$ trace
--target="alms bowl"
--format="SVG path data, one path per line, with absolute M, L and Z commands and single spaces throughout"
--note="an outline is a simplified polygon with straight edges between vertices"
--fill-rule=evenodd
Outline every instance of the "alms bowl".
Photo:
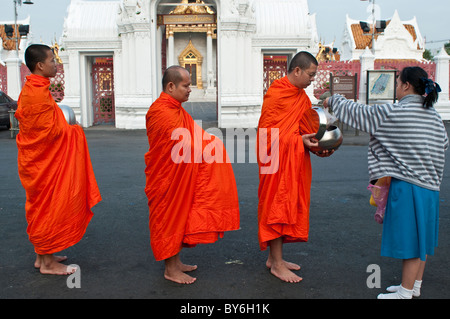
M 69 106 L 65 105 L 59 105 L 60 109 L 62 110 L 66 120 L 70 125 L 76 124 L 76 117 L 74 112 Z
M 325 113 L 323 109 L 319 107 L 312 107 L 311 110 L 313 110 L 317 115 L 314 116 L 315 121 L 318 122 L 318 126 L 315 138 L 319 140 L 323 137 L 326 132 L 327 126 L 327 118 Z
M 343 135 L 339 128 L 336 126 L 332 125 L 328 127 L 323 135 L 319 140 L 319 146 L 316 148 L 311 149 L 312 151 L 317 152 L 323 151 L 326 150 L 337 150 L 342 143 L 343 139 Z

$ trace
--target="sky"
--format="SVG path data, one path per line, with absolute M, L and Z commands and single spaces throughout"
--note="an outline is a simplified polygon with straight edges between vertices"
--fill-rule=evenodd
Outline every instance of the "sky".
M 426 48 L 434 52 L 443 47 L 446 42 L 450 41 L 450 20 L 448 16 L 450 5 L 449 0 L 375 0 L 376 16 L 383 20 L 389 20 L 397 9 L 401 20 L 405 21 L 416 17 L 421 34 L 427 41 Z M 308 0 L 309 11 L 316 14 L 316 21 L 319 37 L 324 44 L 331 44 L 334 40 L 335 46 L 339 49 L 344 29 L 346 15 L 355 20 L 366 20 L 371 14 L 372 3 L 368 1 L 354 0 Z M 18 20 L 24 19 L 30 15 L 34 43 L 45 43 L 50 45 L 56 41 L 59 42 L 63 29 L 64 19 L 67 15 L 67 10 L 70 0 L 31 0 L 35 3 L 31 5 L 22 4 L 18 9 Z M 0 0 L 0 23 L 14 21 L 14 0 Z

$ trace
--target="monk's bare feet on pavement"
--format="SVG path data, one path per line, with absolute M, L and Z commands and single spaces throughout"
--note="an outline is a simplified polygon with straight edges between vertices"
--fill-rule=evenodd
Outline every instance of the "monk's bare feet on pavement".
M 301 267 L 297 264 L 283 260 L 283 262 L 288 269 L 291 270 L 300 270 Z M 272 266 L 273 261 L 270 255 L 266 263 L 266 267 L 270 269 Z
M 35 268 L 39 269 L 41 266 L 41 259 L 40 255 L 37 254 L 36 256 L 36 260 L 34 266 Z M 67 256 L 53 256 L 54 260 L 57 262 L 62 262 L 67 260 Z
M 178 268 L 183 272 L 188 272 L 193 271 L 197 269 L 197 265 L 188 265 L 181 263 L 181 260 L 178 265 Z
M 75 267 L 69 266 L 59 263 L 53 255 L 39 255 L 40 262 L 40 266 L 39 269 L 42 275 L 43 274 L 64 275 L 68 275 L 73 273 L 78 269 Z
M 274 239 L 269 242 L 270 250 L 266 264 L 267 267 L 270 268 L 271 273 L 283 281 L 291 283 L 296 283 L 301 282 L 302 278 L 293 273 L 291 270 L 299 270 L 300 266 L 294 263 L 288 262 L 283 259 L 282 249 L 283 247 L 282 238 L 280 237 L 275 239 Z
M 280 263 L 272 263 L 270 269 L 271 273 L 283 281 L 291 283 L 296 283 L 301 282 L 302 278 L 293 273 L 287 266 L 287 262 L 284 261 Z
M 196 265 L 187 265 L 182 263 L 179 257 L 179 254 L 171 257 L 165 260 L 165 270 L 164 275 L 165 279 L 173 281 L 177 283 L 184 284 L 191 284 L 195 282 L 196 278 L 190 276 L 184 273 L 198 269 Z
M 164 274 L 165 279 L 178 283 L 183 284 L 191 284 L 195 282 L 197 278 L 193 277 L 192 277 L 181 271 L 177 269 L 172 269 L 174 270 L 169 269 L 166 267 Z

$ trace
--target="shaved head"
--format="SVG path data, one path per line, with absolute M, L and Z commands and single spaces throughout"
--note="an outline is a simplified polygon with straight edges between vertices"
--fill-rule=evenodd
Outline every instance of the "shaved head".
M 26 49 L 25 54 L 25 61 L 27 66 L 31 72 L 35 72 L 34 71 L 36 67 L 37 63 L 45 61 L 47 57 L 48 51 L 52 51 L 52 50 L 49 46 L 41 44 L 32 44 Z
M 182 71 L 190 73 L 183 67 L 177 65 L 173 65 L 166 69 L 163 76 L 162 81 L 163 91 L 165 91 L 167 87 L 167 85 L 171 82 L 175 84 L 175 86 L 179 86 L 177 85 L 183 80 L 183 76 Z
M 313 55 L 308 52 L 304 51 L 302 51 L 298 53 L 292 58 L 288 71 L 288 73 L 290 73 L 295 70 L 296 67 L 298 67 L 302 70 L 306 70 L 307 69 L 313 64 L 317 66 L 318 64 L 317 60 L 316 59 Z
M 177 65 L 173 66 L 169 66 L 164 73 L 162 81 L 163 88 L 163 92 L 169 95 L 174 98 L 181 103 L 185 102 L 189 99 L 189 95 L 191 91 L 190 87 L 191 83 L 190 74 L 188 70 L 180 66 Z

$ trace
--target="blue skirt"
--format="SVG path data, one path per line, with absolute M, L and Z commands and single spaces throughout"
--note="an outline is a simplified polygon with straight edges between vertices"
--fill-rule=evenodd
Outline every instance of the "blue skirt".
M 424 261 L 426 260 L 426 255 L 433 255 L 438 243 L 439 205 L 439 192 L 427 189 L 421 187 L 407 182 L 392 178 L 389 192 L 383 224 L 383 230 L 381 248 L 381 256 L 403 259 L 418 258 Z

